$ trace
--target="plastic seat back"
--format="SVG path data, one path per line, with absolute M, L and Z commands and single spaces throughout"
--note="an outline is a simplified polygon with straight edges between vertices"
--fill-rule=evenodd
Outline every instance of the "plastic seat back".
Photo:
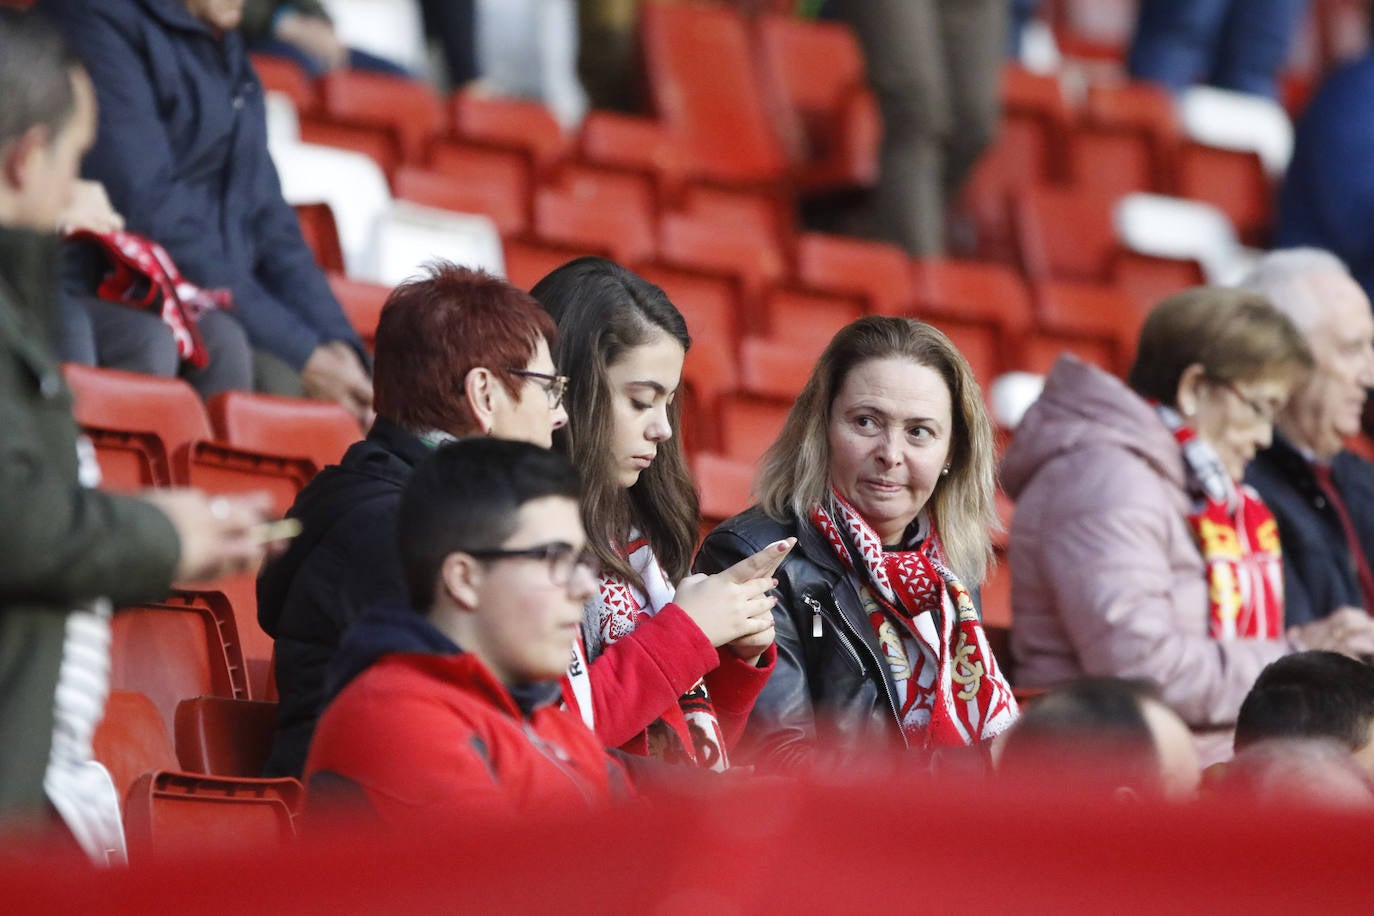
M 103 719 L 95 731 L 92 742 L 94 758 L 108 770 L 119 796 L 122 810 L 126 805 L 130 788 L 146 772 L 177 768 L 177 760 L 166 722 L 155 704 L 145 695 L 137 691 L 114 689 L 108 695 Z
M 348 320 L 370 351 L 375 345 L 375 336 L 381 312 L 390 293 L 390 287 L 368 281 L 350 278 L 333 272 L 328 278 L 331 289 L 341 305 Z
M 231 852 L 236 850 L 285 848 L 296 838 L 295 816 L 300 810 L 304 793 L 300 784 L 294 779 L 234 779 L 163 771 L 143 775 L 130 790 L 126 820 L 131 862 L 137 863 L 163 856 L 182 854 L 189 849 Z
M 908 259 L 902 249 L 892 244 L 819 233 L 804 233 L 798 237 L 796 247 L 797 279 L 808 287 L 815 290 L 863 296 L 868 313 L 898 315 L 910 310 L 914 294 Z
M 529 226 L 530 195 L 527 162 L 515 152 L 452 144 L 442 144 L 436 148 L 428 170 L 407 165 L 398 169 L 394 182 L 396 197 L 426 206 L 464 213 L 479 213 L 490 217 L 503 236 L 523 233 Z
M 755 72 L 746 22 L 738 12 L 725 6 L 672 3 L 644 4 L 640 14 L 641 39 L 654 108 L 682 145 L 693 176 L 731 182 L 771 182 L 785 177 L 788 160 L 769 119 Z
M 1028 276 L 1034 278 L 1047 277 L 1105 282 L 1109 279 L 1114 257 L 1119 248 L 1112 217 L 1114 199 L 1110 194 L 1093 190 L 1040 185 L 1020 190 L 1016 196 L 1017 233 L 1024 267 Z
M 346 450 L 363 436 L 357 421 L 344 407 L 334 403 L 236 391 L 214 395 L 206 405 L 218 439 L 235 447 L 284 457 L 309 459 L 318 470 L 338 462 Z
M 542 171 L 567 155 L 570 141 L 550 111 L 538 102 L 502 98 L 462 91 L 454 94 L 451 104 L 451 114 L 454 131 L 458 137 L 473 143 L 518 151 L 527 157 L 536 171 Z
M 175 746 L 180 768 L 193 773 L 235 777 L 259 777 L 270 754 L 277 713 L 277 703 L 207 696 L 185 699 L 178 705 L 175 715 Z
M 123 609 L 113 618 L 111 652 L 111 689 L 137 691 L 149 698 L 162 716 L 168 735 L 173 731 L 176 706 L 184 698 L 209 695 L 246 699 L 248 690 L 242 652 L 233 615 L 226 601 L 205 595 L 179 595 L 170 596 L 165 602 Z
M 445 107 L 437 94 L 425 82 L 386 74 L 344 68 L 329 71 L 318 81 L 322 107 L 331 119 L 341 124 L 385 129 L 395 137 L 403 162 L 419 163 L 423 160 L 430 142 L 447 130 Z
M 756 466 L 750 462 L 734 460 L 727 457 L 710 453 L 698 453 L 692 461 L 692 472 L 699 493 L 700 511 L 703 523 L 712 527 L 716 524 L 748 508 L 752 504 L 751 489 Z
M 1029 292 L 1018 273 L 1003 265 L 947 258 L 928 258 L 911 261 L 911 274 L 914 291 L 913 315 L 938 325 L 945 319 L 969 322 L 983 322 L 1009 333 L 1021 332 L 1032 324 L 1033 316 Z

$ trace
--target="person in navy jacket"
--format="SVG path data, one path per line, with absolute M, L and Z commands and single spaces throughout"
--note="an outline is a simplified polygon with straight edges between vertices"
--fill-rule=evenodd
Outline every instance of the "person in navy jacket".
M 35 8 L 51 16 L 85 60 L 95 86 L 100 115 L 96 140 L 84 162 L 82 175 L 103 183 L 115 208 L 125 215 L 127 227 L 162 244 L 189 281 L 206 288 L 229 288 L 234 311 L 255 350 L 255 382 L 260 389 L 339 401 L 363 419 L 369 414 L 372 394 L 361 344 L 302 237 L 294 212 L 282 196 L 277 174 L 268 153 L 263 90 L 237 31 L 244 0 L 40 0 Z

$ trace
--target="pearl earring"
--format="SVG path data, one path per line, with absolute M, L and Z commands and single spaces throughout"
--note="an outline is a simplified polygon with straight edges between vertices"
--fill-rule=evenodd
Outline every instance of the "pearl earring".
M 943 477 L 947 477 L 950 472 L 950 466 L 946 465 L 939 474 Z

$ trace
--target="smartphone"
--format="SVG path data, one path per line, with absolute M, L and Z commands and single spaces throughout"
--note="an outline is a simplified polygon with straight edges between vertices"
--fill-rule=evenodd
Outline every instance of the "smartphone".
M 303 529 L 301 523 L 298 519 L 290 518 L 258 524 L 250 530 L 249 537 L 255 544 L 265 544 L 289 540 L 299 535 Z

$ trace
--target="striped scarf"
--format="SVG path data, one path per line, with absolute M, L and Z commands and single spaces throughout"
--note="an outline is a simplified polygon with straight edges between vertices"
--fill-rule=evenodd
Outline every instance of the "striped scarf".
M 887 662 L 899 701 L 901 726 L 909 744 L 926 748 L 967 745 L 993 738 L 1014 723 L 1019 711 L 1011 689 L 992 653 L 969 593 L 945 564 L 939 539 L 923 514 L 916 533 L 902 550 L 886 550 L 877 534 L 848 502 L 832 491 L 833 516 L 820 504 L 812 512 L 811 521 L 829 542 L 839 558 L 862 582 L 861 596 Z
M 1249 638 L 1272 639 L 1283 636 L 1284 595 L 1282 555 L 1276 520 L 1258 495 L 1251 487 L 1233 481 L 1210 446 L 1172 409 L 1156 403 L 1155 409 L 1180 445 L 1188 475 L 1187 487 L 1195 503 L 1187 519 L 1205 564 L 1209 588 L 1209 634 L 1216 639 Z

